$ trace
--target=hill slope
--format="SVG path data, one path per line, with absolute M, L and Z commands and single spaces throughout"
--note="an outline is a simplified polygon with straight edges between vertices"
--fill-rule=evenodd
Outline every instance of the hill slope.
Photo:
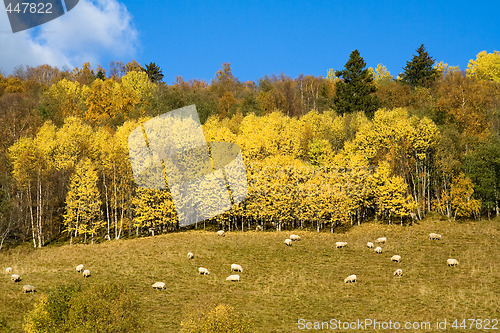
M 193 231 L 131 240 L 109 242 L 95 245 L 79 245 L 44 248 L 36 251 L 21 247 L 0 254 L 1 269 L 0 280 L 0 313 L 16 331 L 20 331 L 24 314 L 32 308 L 33 299 L 40 295 L 23 295 L 21 289 L 23 284 L 33 284 L 42 292 L 53 286 L 79 281 L 85 284 L 94 284 L 115 281 L 127 284 L 140 301 L 140 310 L 148 332 L 176 332 L 180 330 L 180 323 L 191 309 L 210 304 L 228 303 L 238 312 L 248 315 L 259 332 L 299 332 L 298 320 L 303 318 L 307 322 L 338 320 L 345 321 L 372 319 L 381 322 L 431 322 L 434 332 L 437 319 L 448 319 L 448 330 L 454 319 L 500 319 L 499 301 L 500 295 L 500 223 L 492 221 L 458 223 L 426 221 L 418 225 L 407 227 L 367 224 L 355 228 L 345 234 L 334 234 L 296 231 L 303 239 L 286 248 L 283 242 L 290 233 L 265 232 L 227 233 L 223 239 L 212 232 Z M 389 238 L 382 254 L 376 254 L 364 244 L 382 236 Z M 232 263 L 240 264 L 244 269 L 239 283 L 225 282 Z M 92 277 L 85 280 L 74 269 L 81 262 L 92 271 Z M 15 285 L 4 272 L 8 265 L 24 279 Z M 153 290 L 150 286 L 157 281 L 165 282 L 168 290 L 161 292 Z M 358 282 L 354 284 L 345 284 L 342 279 L 352 274 L 357 274 Z M 444 237 L 439 241 L 430 241 L 427 236 L 431 232 L 441 233 Z M 456 258 L 461 263 L 455 268 L 446 267 L 447 258 Z M 199 266 L 209 268 L 210 276 L 199 276 L 197 272 Z M 335 241 L 348 241 L 347 248 L 335 249 Z M 401 263 L 394 263 L 389 260 L 394 253 L 402 256 Z M 402 268 L 404 275 L 400 278 L 392 275 L 396 268 Z M 194 252 L 195 259 L 187 260 L 187 252 Z

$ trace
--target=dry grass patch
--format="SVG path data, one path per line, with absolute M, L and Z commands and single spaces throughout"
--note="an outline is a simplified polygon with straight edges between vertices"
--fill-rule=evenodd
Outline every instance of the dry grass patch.
M 283 242 L 292 232 L 228 232 L 225 237 L 217 237 L 215 232 L 192 231 L 138 239 L 107 242 L 101 244 L 49 247 L 34 251 L 23 245 L 0 255 L 3 272 L 8 265 L 23 277 L 23 282 L 14 284 L 4 272 L 0 284 L 0 295 L 4 295 L 0 307 L 0 312 L 16 331 L 21 331 L 22 319 L 40 293 L 54 286 L 80 281 L 85 286 L 115 281 L 125 284 L 139 301 L 138 311 L 145 322 L 147 332 L 178 332 L 187 310 L 202 304 L 225 304 L 252 321 L 258 332 L 298 332 L 297 320 L 301 318 L 312 321 L 349 320 L 372 318 L 381 321 L 434 321 L 438 318 L 499 318 L 500 280 L 499 261 L 500 222 L 488 221 L 460 223 L 432 220 L 409 227 L 394 225 L 364 224 L 344 234 L 293 231 L 303 238 L 288 248 Z M 226 282 L 225 278 L 232 274 L 229 267 L 233 262 L 244 267 L 240 282 Z M 387 237 L 387 243 L 381 245 L 384 252 L 378 255 L 366 247 L 366 243 L 379 237 Z M 79 263 L 92 271 L 92 277 L 85 279 L 74 270 Z M 22 295 L 22 284 L 33 284 L 39 292 L 35 295 Z M 157 281 L 165 282 L 168 290 L 156 291 L 150 286 Z M 343 279 L 352 274 L 357 274 L 358 283 L 344 284 Z M 456 258 L 461 263 L 456 267 L 446 267 L 447 258 Z M 443 234 L 442 240 L 430 241 L 427 235 L 432 232 Z M 208 268 L 210 275 L 200 276 L 197 270 L 199 266 Z M 349 244 L 340 250 L 335 248 L 335 241 L 345 241 Z M 395 254 L 403 256 L 400 263 L 391 262 L 390 257 Z M 402 268 L 404 276 L 399 277 L 392 276 L 396 268 Z M 195 253 L 194 260 L 186 259 L 187 252 Z

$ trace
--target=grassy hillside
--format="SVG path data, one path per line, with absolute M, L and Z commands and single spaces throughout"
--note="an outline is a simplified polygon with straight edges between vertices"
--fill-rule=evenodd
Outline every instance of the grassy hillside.
M 430 321 L 434 332 L 436 319 L 500 318 L 499 300 L 500 296 L 500 220 L 461 223 L 442 221 L 426 221 L 411 227 L 366 224 L 355 228 L 345 234 L 336 234 L 296 231 L 303 239 L 287 248 L 283 242 L 290 232 L 230 232 L 223 239 L 212 232 L 194 231 L 91 245 L 49 247 L 34 251 L 26 247 L 18 247 L 0 254 L 0 313 L 16 331 L 21 331 L 23 315 L 31 309 L 34 299 L 53 286 L 79 281 L 86 285 L 116 281 L 127 284 L 140 301 L 140 310 L 148 332 L 176 332 L 180 330 L 180 323 L 189 311 L 210 304 L 224 303 L 232 306 L 237 312 L 246 314 L 254 323 L 258 332 L 298 332 L 298 318 L 310 321 L 328 321 L 333 318 L 343 321 L 363 320 L 369 318 L 379 321 L 405 322 Z M 366 242 L 382 236 L 389 238 L 382 254 L 376 254 L 365 246 Z M 225 282 L 233 262 L 243 266 L 240 283 Z M 84 281 L 74 268 L 81 262 L 92 271 L 92 277 Z M 9 265 L 24 279 L 15 285 L 4 272 Z M 22 284 L 34 284 L 40 292 L 36 295 L 22 294 Z M 168 290 L 162 292 L 153 290 L 150 285 L 156 281 L 166 282 Z M 351 274 L 357 274 L 358 282 L 354 284 L 344 284 L 343 279 Z M 431 231 L 444 235 L 440 241 L 430 241 L 427 236 Z M 455 268 L 446 267 L 447 258 L 456 258 L 461 263 Z M 199 266 L 208 268 L 211 275 L 201 276 L 196 273 Z M 335 241 L 345 241 L 349 243 L 345 249 L 335 249 Z M 392 263 L 389 258 L 396 253 L 402 256 L 402 263 Z M 401 278 L 393 276 L 393 271 L 402 267 L 404 274 Z M 195 253 L 195 259 L 190 261 L 186 256 L 189 251 Z

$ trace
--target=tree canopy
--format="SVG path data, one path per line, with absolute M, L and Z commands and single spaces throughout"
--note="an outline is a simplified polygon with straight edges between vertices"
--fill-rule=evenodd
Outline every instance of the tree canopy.
M 257 226 L 278 229 L 299 227 L 330 231 L 375 219 L 391 223 L 409 223 L 434 211 L 451 220 L 500 214 L 499 152 L 500 148 L 500 82 L 495 80 L 498 54 L 481 52 L 470 64 L 466 74 L 457 67 L 441 62 L 435 65 L 422 46 L 418 51 L 427 61 L 427 73 L 440 73 L 410 84 L 392 77 L 383 63 L 370 70 L 357 50 L 353 51 L 343 70 L 329 70 L 326 77 L 302 74 L 293 79 L 283 73 L 267 75 L 255 82 L 242 82 L 235 76 L 229 63 L 222 63 L 211 82 L 178 78 L 171 84 L 160 83 L 136 62 L 113 62 L 108 69 L 86 63 L 79 68 L 65 71 L 47 66 L 19 68 L 14 75 L 0 76 L 0 162 L 0 248 L 11 241 L 31 241 L 34 247 L 41 247 L 61 235 L 75 242 L 88 242 L 156 234 L 177 230 L 178 218 L 170 190 L 155 191 L 139 188 L 134 182 L 128 154 L 128 135 L 145 121 L 171 110 L 196 103 L 206 140 L 236 143 L 241 149 L 249 181 L 248 198 L 225 213 L 204 222 L 226 228 L 251 229 Z M 201 207 L 217 200 L 205 189 L 208 201 L 199 203 Z M 159 68 L 152 62 L 148 68 Z

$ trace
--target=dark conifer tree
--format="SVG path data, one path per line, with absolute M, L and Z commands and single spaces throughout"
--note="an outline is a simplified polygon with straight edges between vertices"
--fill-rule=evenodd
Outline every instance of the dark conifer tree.
M 341 71 L 336 71 L 335 75 L 341 79 L 335 85 L 336 94 L 334 98 L 335 109 L 341 114 L 359 111 L 364 111 L 367 116 L 371 118 L 377 109 L 379 104 L 375 95 L 376 89 L 373 80 L 373 76 L 366 68 L 366 63 L 360 55 L 359 50 L 353 50 L 348 61 L 345 65 L 345 69 Z
M 153 83 L 157 83 L 162 81 L 164 76 L 160 67 L 153 62 L 150 62 L 152 63 L 146 65 L 145 71 L 149 78 Z
M 408 61 L 401 76 L 401 80 L 406 83 L 413 87 L 429 87 L 435 82 L 437 75 L 437 70 L 433 67 L 434 63 L 434 59 L 430 57 L 423 44 L 422 43 L 417 50 L 417 55 L 414 55 L 412 60 Z

